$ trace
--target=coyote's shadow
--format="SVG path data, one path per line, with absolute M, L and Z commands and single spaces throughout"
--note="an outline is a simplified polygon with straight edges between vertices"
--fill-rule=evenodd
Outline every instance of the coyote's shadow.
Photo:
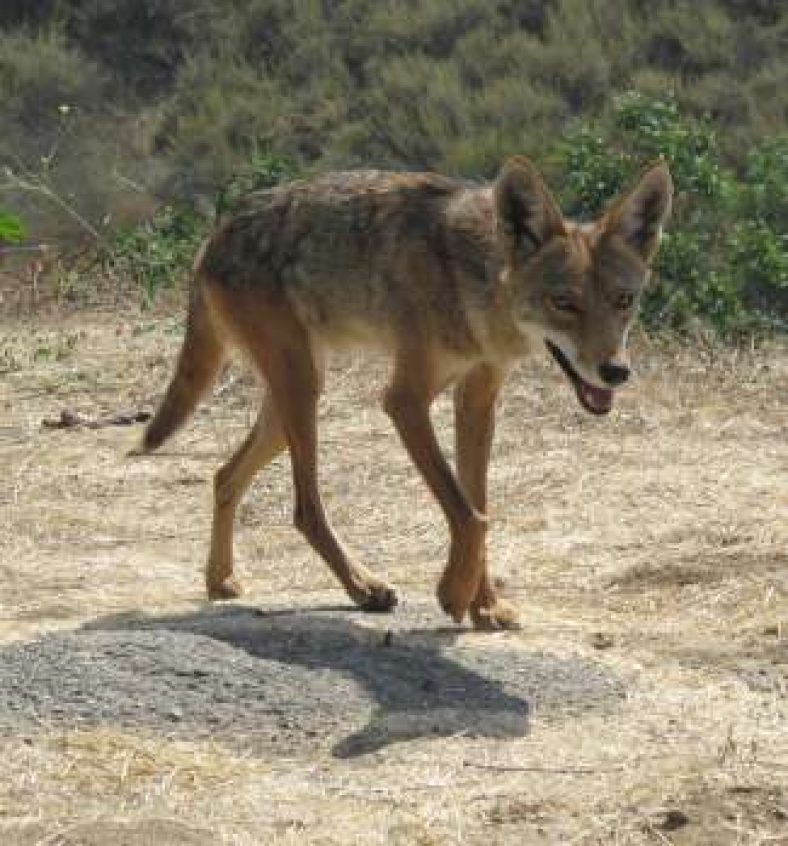
M 510 690 L 500 677 L 503 663 L 521 664 L 534 661 L 525 653 L 513 650 L 491 649 L 489 673 L 484 653 L 454 648 L 455 630 L 387 632 L 356 624 L 352 612 L 329 609 L 265 613 L 238 605 L 179 615 L 156 617 L 124 615 L 96 620 L 82 630 L 186 633 L 216 640 L 264 661 L 315 671 L 315 680 L 320 686 L 314 707 L 336 709 L 333 723 L 349 727 L 362 721 L 357 702 L 347 701 L 338 674 L 352 680 L 372 702 L 372 713 L 366 725 L 338 742 L 332 750 L 337 757 L 352 757 L 400 741 L 426 736 L 448 736 L 459 734 L 488 737 L 517 737 L 527 734 L 527 718 L 531 707 L 528 698 Z M 311 672 L 288 687 L 294 713 L 303 712 L 306 698 L 313 697 Z M 250 695 L 266 695 L 264 685 L 247 689 Z M 334 679 L 327 689 L 336 688 L 336 696 L 326 692 L 326 670 Z M 240 714 L 246 705 L 237 701 L 234 706 Z

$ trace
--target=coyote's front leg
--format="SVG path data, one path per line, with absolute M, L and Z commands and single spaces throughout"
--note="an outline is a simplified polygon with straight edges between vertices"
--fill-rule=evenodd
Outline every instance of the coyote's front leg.
M 400 356 L 397 361 L 393 381 L 385 397 L 385 409 L 391 418 L 410 456 L 444 511 L 451 534 L 451 545 L 448 565 L 438 588 L 438 598 L 443 608 L 456 622 L 460 622 L 480 589 L 483 573 L 483 550 L 487 518 L 472 503 L 460 485 L 440 449 L 429 415 L 430 405 L 440 386 L 439 377 L 429 368 L 430 356 L 414 354 L 410 356 Z
M 496 399 L 503 380 L 502 371 L 487 365 L 480 365 L 470 372 L 456 387 L 454 396 L 455 408 L 456 459 L 460 483 L 476 509 L 484 514 L 487 509 L 487 472 L 494 430 Z M 497 596 L 486 564 L 486 550 L 483 539 L 480 554 L 482 575 L 470 606 L 470 612 L 475 628 L 482 629 L 518 628 L 519 624 L 516 608 Z M 450 596 L 463 590 L 463 574 L 453 571 L 451 561 L 442 579 L 442 589 Z

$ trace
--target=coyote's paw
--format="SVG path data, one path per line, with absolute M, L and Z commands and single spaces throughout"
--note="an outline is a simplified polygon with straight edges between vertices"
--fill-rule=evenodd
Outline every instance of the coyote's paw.
M 454 580 L 449 580 L 444 577 L 439 583 L 436 594 L 442 609 L 447 614 L 457 623 L 461 623 L 477 590 L 476 584 Z
M 472 603 L 470 610 L 470 617 L 476 630 L 481 631 L 516 630 L 521 628 L 518 611 L 514 605 L 503 599 L 495 597 L 491 604 L 483 604 Z
M 206 583 L 208 598 L 212 601 L 219 601 L 235 599 L 243 595 L 243 590 L 237 579 L 233 576 L 230 576 L 221 581 L 213 582 L 209 581 Z

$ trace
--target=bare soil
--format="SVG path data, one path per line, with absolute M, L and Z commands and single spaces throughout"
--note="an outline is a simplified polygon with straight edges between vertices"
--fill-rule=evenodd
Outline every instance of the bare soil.
M 402 602 L 393 615 L 359 614 L 291 525 L 292 500 L 286 455 L 261 474 L 240 510 L 236 546 L 245 597 L 213 607 L 204 601 L 202 572 L 210 524 L 212 475 L 244 435 L 256 412 L 258 388 L 242 368 L 234 365 L 188 427 L 154 457 L 127 459 L 141 426 L 113 424 L 154 405 L 169 375 L 183 329 L 180 315 L 116 310 L 0 320 L 0 844 L 422 844 L 788 844 L 788 348 L 780 342 L 740 351 L 700 342 L 682 347 L 638 339 L 636 383 L 622 392 L 614 414 L 600 422 L 581 411 L 564 379 L 546 359 L 526 363 L 512 376 L 503 399 L 491 473 L 490 560 L 506 594 L 522 608 L 523 631 L 483 635 L 448 623 L 432 597 L 448 543 L 440 512 L 409 463 L 378 403 L 387 367 L 380 361 L 347 356 L 334 362 L 321 410 L 321 478 L 332 521 L 363 562 L 398 585 Z M 450 404 L 442 398 L 433 417 L 451 453 Z

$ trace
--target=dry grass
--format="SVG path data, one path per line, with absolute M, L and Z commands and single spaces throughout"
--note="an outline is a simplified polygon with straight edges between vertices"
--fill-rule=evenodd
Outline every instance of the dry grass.
M 347 761 L 324 755 L 242 755 L 219 742 L 175 741 L 153 734 L 48 727 L 0 742 L 4 764 L 0 782 L 0 842 L 12 844 L 258 844 L 788 843 L 788 644 L 788 348 L 776 345 L 752 351 L 645 346 L 641 341 L 639 383 L 622 395 L 619 409 L 604 423 L 582 416 L 560 376 L 546 363 L 527 364 L 513 377 L 503 404 L 491 478 L 494 523 L 490 556 L 509 593 L 523 607 L 525 628 L 518 634 L 486 636 L 485 648 L 513 647 L 600 662 L 627 684 L 628 699 L 612 712 L 534 720 L 529 736 L 501 741 L 459 737 L 415 740 Z M 170 613 L 197 609 L 202 601 L 202 565 L 209 525 L 211 475 L 254 417 L 254 385 L 232 370 L 214 398 L 160 458 L 131 462 L 122 457 L 137 433 L 119 428 L 44 430 L 40 421 L 68 408 L 91 416 L 150 405 L 163 387 L 179 340 L 179 319 L 86 313 L 49 320 L 7 320 L 0 328 L 0 637 L 6 642 L 124 612 Z M 333 370 L 323 407 L 322 476 L 332 520 L 361 556 L 413 598 L 432 594 L 447 537 L 438 511 L 410 466 L 375 401 L 386 371 L 354 359 Z M 318 606 L 342 599 L 331 577 L 290 526 L 291 501 L 288 465 L 281 459 L 258 480 L 241 511 L 237 548 L 250 602 L 266 606 Z M 444 400 L 435 414 L 448 446 L 450 409 Z M 477 646 L 480 635 L 460 635 Z

